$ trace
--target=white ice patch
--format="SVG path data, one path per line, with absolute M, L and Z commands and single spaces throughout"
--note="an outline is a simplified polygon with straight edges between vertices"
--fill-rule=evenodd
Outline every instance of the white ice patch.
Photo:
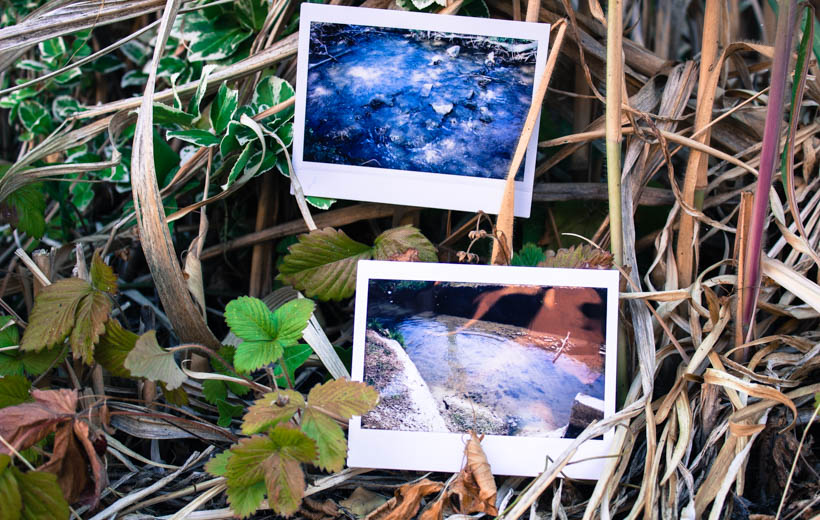
M 445 115 L 449 113 L 453 110 L 453 104 L 444 102 L 435 102 L 431 104 L 433 108 L 437 113 L 441 115 Z
M 312 89 L 311 88 L 310 97 L 322 97 L 331 94 L 331 91 L 323 86 L 319 85 L 318 85 Z
M 374 67 L 370 68 L 361 66 L 355 66 L 348 69 L 348 75 L 359 79 L 368 82 L 373 83 L 380 79 L 382 75 L 382 71 Z

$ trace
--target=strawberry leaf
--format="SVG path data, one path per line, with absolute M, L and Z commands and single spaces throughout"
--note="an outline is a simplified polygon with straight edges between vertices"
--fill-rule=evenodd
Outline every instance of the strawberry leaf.
M 205 470 L 211 475 L 215 477 L 225 476 L 227 469 L 227 463 L 231 456 L 230 450 L 226 450 L 211 458 L 205 465 Z
M 418 261 L 429 262 L 437 262 L 438 260 L 435 247 L 419 230 L 412 226 L 408 225 L 387 230 L 381 234 L 375 239 L 373 249 L 373 258 L 377 260 L 390 260 L 405 254 L 410 250 L 415 250 L 418 256 Z
M 249 435 L 261 432 L 282 422 L 290 420 L 297 410 L 304 407 L 305 403 L 303 396 L 299 392 L 291 390 L 280 390 L 282 391 L 268 393 L 251 406 L 243 419 L 242 432 Z
M 114 295 L 117 291 L 117 277 L 112 268 L 107 265 L 102 259 L 98 251 L 94 252 L 89 273 L 92 286 L 99 291 Z
M 237 347 L 234 358 L 235 368 L 242 372 L 251 372 L 282 357 L 284 347 L 294 344 L 300 339 L 314 308 L 314 303 L 306 299 L 299 299 L 288 302 L 271 312 L 261 300 L 249 297 L 242 297 L 232 301 L 226 306 L 225 315 L 226 321 L 233 332 L 244 341 Z
M 345 419 L 349 419 L 354 415 L 363 415 L 374 408 L 378 404 L 379 394 L 375 389 L 361 382 L 355 382 L 344 379 L 336 379 L 323 384 L 314 386 L 308 394 L 308 405 L 326 413 L 332 414 Z
M 19 348 L 10 351 L 0 352 L 0 376 L 21 375 L 25 373 L 31 375 L 38 375 L 44 372 L 50 367 L 62 360 L 66 351 L 59 347 L 38 352 L 23 351 Z M 7 347 L 19 345 L 19 332 L 17 326 L 9 323 L 11 317 L 0 315 L 0 347 Z
M 299 242 L 291 246 L 279 267 L 280 273 L 277 278 L 305 292 L 308 297 L 316 297 L 322 300 L 340 300 L 350 297 L 355 291 L 356 266 L 358 261 L 372 258 L 371 248 L 348 237 L 343 231 L 330 228 L 320 229 L 298 236 Z
M 261 479 L 253 484 L 245 486 L 231 487 L 230 484 L 227 488 L 228 501 L 234 514 L 242 518 L 246 518 L 256 511 L 264 499 L 266 491 L 265 481 Z
M 62 342 L 69 334 L 75 325 L 75 315 L 81 300 L 92 294 L 94 290 L 88 282 L 75 278 L 58 281 L 44 288 L 35 299 L 35 304 L 29 318 L 29 323 L 22 340 L 20 348 L 25 351 L 39 351 Z
M 0 378 L 0 409 L 5 407 L 14 406 L 31 400 L 29 393 L 32 384 L 24 377 L 20 375 L 11 375 Z
M 3 511 L 7 520 L 19 520 L 21 515 L 22 507 L 22 498 L 19 488 L 18 483 L 11 465 L 11 458 L 5 454 L 0 454 L 0 511 Z
M 81 358 L 88 365 L 92 364 L 94 345 L 98 343 L 99 339 L 105 328 L 105 323 L 108 319 L 111 309 L 111 301 L 108 295 L 99 291 L 93 291 L 80 300 L 76 313 L 74 326 L 70 338 L 74 358 Z
M 158 344 L 155 331 L 150 330 L 138 338 L 134 347 L 125 359 L 124 366 L 134 377 L 144 377 L 150 380 L 164 382 L 169 390 L 180 387 L 187 377 L 175 362 L 173 353 L 165 350 Z
M 233 418 L 241 416 L 244 409 L 243 406 L 238 405 L 234 405 L 220 398 L 216 403 L 219 416 L 217 423 L 219 426 L 227 428 L 231 423 Z
M 123 366 L 128 355 L 133 349 L 140 336 L 123 328 L 116 319 L 110 319 L 105 326 L 105 331 L 94 351 L 94 359 L 114 376 L 130 378 L 133 374 Z
M 339 425 L 327 415 L 313 408 L 308 407 L 303 414 L 300 427 L 305 434 L 316 442 L 318 450 L 318 456 L 312 463 L 325 471 L 336 472 L 343 468 L 347 449 L 344 433 Z
M 58 484 L 56 475 L 41 471 L 30 471 L 25 474 L 14 468 L 23 504 L 21 518 L 25 520 L 67 520 L 69 516 L 69 507 Z

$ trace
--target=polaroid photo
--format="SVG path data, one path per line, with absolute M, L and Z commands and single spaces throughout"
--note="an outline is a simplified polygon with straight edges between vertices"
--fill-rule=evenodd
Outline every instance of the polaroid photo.
M 545 471 L 549 460 L 558 457 L 590 422 L 615 413 L 618 271 L 370 261 L 358 263 L 352 378 L 376 387 L 381 397 L 378 406 L 366 415 L 352 418 L 349 430 L 348 466 L 408 470 L 458 472 L 464 463 L 463 451 L 470 429 L 485 436 L 482 445 L 494 475 L 533 476 Z M 584 442 L 563 473 L 576 479 L 596 479 L 601 473 L 613 434 Z
M 549 25 L 512 21 L 305 3 L 301 5 L 293 149 L 293 166 L 306 195 L 498 214 L 505 179 L 540 77 L 545 65 L 549 40 Z M 538 135 L 536 130 L 529 141 L 526 156 L 516 176 L 514 214 L 524 218 L 530 215 Z

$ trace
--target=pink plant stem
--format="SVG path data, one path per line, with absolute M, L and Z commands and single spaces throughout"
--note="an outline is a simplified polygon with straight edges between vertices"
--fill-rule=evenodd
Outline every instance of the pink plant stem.
M 777 31 L 771 75 L 771 81 L 758 180 L 754 196 L 753 207 L 746 246 L 744 271 L 746 283 L 741 289 L 744 293 L 743 323 L 747 338 L 752 329 L 761 277 L 760 268 L 760 260 L 765 222 L 768 211 L 768 199 L 775 163 L 780 154 L 780 138 L 783 119 L 788 68 L 791 55 L 797 9 L 796 0 L 781 0 L 778 14 Z

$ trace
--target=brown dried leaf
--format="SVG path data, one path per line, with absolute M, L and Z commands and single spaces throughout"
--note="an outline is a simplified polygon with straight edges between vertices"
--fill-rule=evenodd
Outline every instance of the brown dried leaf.
M 348 498 L 340 502 L 340 505 L 347 509 L 357 517 L 362 517 L 366 516 L 383 504 L 387 502 L 387 498 L 377 493 L 368 490 L 362 487 L 357 487 Z
M 443 494 L 439 499 L 434 502 L 421 513 L 418 520 L 443 520 L 444 509 L 449 500 L 447 495 Z
M 323 502 L 306 497 L 303 499 L 299 514 L 311 520 L 321 520 L 329 518 L 336 518 L 341 515 L 339 508 L 332 499 L 328 499 Z
M 28 448 L 56 430 L 59 424 L 72 420 L 74 416 L 78 399 L 77 392 L 73 390 L 52 390 L 48 391 L 32 390 L 32 396 L 35 401 L 5 408 L 0 416 L 0 435 L 18 451 Z M 10 450 L 4 445 L 0 445 L 0 453 L 10 454 Z
M 396 490 L 395 496 L 386 502 L 367 516 L 365 520 L 406 520 L 415 516 L 419 509 L 422 498 L 428 495 L 440 492 L 443 487 L 442 483 L 425 479 L 420 481 L 403 485 Z
M 453 483 L 450 490 L 451 502 L 453 494 L 458 497 L 458 503 L 454 504 L 456 511 L 462 514 L 469 514 L 481 512 L 491 515 L 498 515 L 495 505 L 497 490 L 490 466 L 484 453 L 477 435 L 472 430 L 465 448 L 466 464 Z

